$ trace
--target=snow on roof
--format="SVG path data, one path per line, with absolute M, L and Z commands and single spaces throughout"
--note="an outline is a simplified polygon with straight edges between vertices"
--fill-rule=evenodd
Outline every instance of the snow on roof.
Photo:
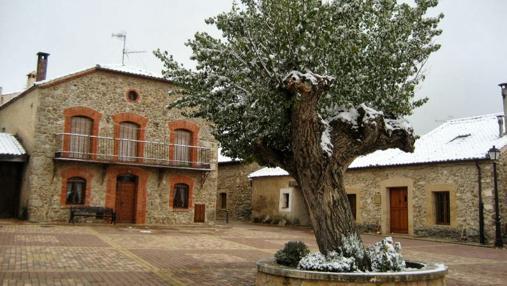
M 266 167 L 251 173 L 248 176 L 248 178 L 264 177 L 279 176 L 287 176 L 289 175 L 288 172 L 283 169 L 278 167 L 274 168 L 272 168 Z
M 111 64 L 97 64 L 94 66 L 77 70 L 63 75 L 35 82 L 35 85 L 41 85 L 70 77 L 96 69 L 108 70 L 128 74 L 147 77 L 158 79 L 166 80 L 160 73 L 156 73 L 152 72 L 136 67 L 130 66 L 126 66 Z
M 503 115 L 499 114 L 491 114 L 462 118 L 448 121 L 426 134 L 416 141 L 414 153 L 407 153 L 397 149 L 390 149 L 382 151 L 378 151 L 358 158 L 351 164 L 349 168 L 357 168 L 381 166 L 387 166 L 413 164 L 469 160 L 486 158 L 486 153 L 493 145 L 500 149 L 507 145 L 507 136 L 499 137 L 499 131 L 497 115 Z
M 27 153 L 26 152 L 22 146 L 14 136 L 10 134 L 6 133 L 0 133 L 0 155 L 9 155 L 11 156 L 24 155 Z
M 136 75 L 151 77 L 155 78 L 164 79 L 161 74 L 162 73 L 156 73 L 148 71 L 145 70 L 137 67 L 128 66 L 116 65 L 108 64 L 110 65 L 104 64 L 100 64 L 102 65 L 97 65 L 97 67 L 110 70 L 126 73 Z
M 18 92 L 13 92 L 4 94 L 0 94 L 0 105 L 2 105 L 8 102 L 23 92 L 21 91 L 16 91 Z
M 373 167 L 391 166 L 443 162 L 470 160 L 479 159 L 485 159 L 487 151 L 493 146 L 499 149 L 501 149 L 507 145 L 507 135 L 499 137 L 499 131 L 497 115 L 504 115 L 499 113 L 462 118 L 448 121 L 423 136 L 416 141 L 414 153 L 407 153 L 398 149 L 390 149 L 381 151 L 377 151 L 367 155 L 359 157 L 348 167 L 351 169 Z M 282 176 L 289 174 L 281 168 L 264 168 L 260 170 L 252 173 L 248 177 Z

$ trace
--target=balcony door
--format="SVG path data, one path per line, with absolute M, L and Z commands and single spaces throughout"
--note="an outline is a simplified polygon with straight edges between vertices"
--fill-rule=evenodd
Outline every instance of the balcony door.
M 139 136 L 140 127 L 136 124 L 131 122 L 120 122 L 120 132 L 118 140 L 119 140 L 118 159 L 122 161 L 136 161 L 139 156 L 138 152 Z
M 183 129 L 175 130 L 175 142 L 174 140 L 175 148 L 175 160 L 177 164 L 182 165 L 189 165 L 191 162 L 191 151 L 190 149 L 192 134 L 191 132 Z
M 90 158 L 91 152 L 91 140 L 93 120 L 87 117 L 79 116 L 74 116 L 71 120 L 71 134 L 65 136 L 70 136 L 70 140 L 69 157 L 74 158 L 78 158 L 85 159 Z

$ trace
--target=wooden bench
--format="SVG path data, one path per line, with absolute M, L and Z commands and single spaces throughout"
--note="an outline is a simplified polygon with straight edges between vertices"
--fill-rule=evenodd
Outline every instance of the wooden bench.
M 69 222 L 75 223 L 75 218 L 78 217 L 94 217 L 97 219 L 103 219 L 110 218 L 110 222 L 113 224 L 117 223 L 116 222 L 116 213 L 111 208 L 99 207 L 71 207 L 70 210 L 70 215 Z

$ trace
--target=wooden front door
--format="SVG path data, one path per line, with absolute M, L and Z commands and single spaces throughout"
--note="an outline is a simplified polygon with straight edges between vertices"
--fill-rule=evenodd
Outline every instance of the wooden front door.
M 205 222 L 205 204 L 195 204 L 194 209 L 195 210 L 194 217 L 194 222 L 198 223 L 202 223 Z
M 390 188 L 390 231 L 393 233 L 408 233 L 408 206 L 407 187 L 398 187 L 396 188 Z
M 116 204 L 116 221 L 119 223 L 135 223 L 136 213 L 136 206 L 137 184 L 137 177 L 130 175 L 123 176 L 118 176 L 117 179 Z

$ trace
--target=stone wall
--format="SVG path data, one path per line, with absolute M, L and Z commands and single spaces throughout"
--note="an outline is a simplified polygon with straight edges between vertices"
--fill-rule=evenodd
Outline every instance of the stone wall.
M 224 219 L 224 213 L 221 209 L 220 193 L 226 193 L 227 200 L 226 204 L 229 215 L 229 219 L 236 220 L 246 220 L 250 219 L 251 209 L 251 202 L 252 196 L 250 184 L 248 177 L 249 174 L 261 168 L 258 164 L 254 163 L 245 164 L 239 161 L 235 161 L 231 162 L 218 163 L 217 205 L 217 219 Z
M 217 145 L 205 121 L 198 119 L 185 119 L 178 109 L 167 110 L 166 105 L 176 98 L 167 95 L 171 86 L 167 82 L 105 71 L 95 71 L 85 75 L 68 79 L 58 83 L 38 87 L 34 91 L 40 103 L 36 107 L 33 149 L 30 153 L 30 160 L 24 178 L 29 194 L 23 203 L 28 209 L 30 221 L 65 220 L 68 216 L 68 211 L 61 203 L 60 198 L 62 189 L 61 172 L 68 168 L 73 167 L 76 163 L 58 162 L 54 161 L 57 140 L 55 134 L 64 132 L 64 110 L 73 107 L 87 107 L 101 113 L 98 136 L 113 137 L 115 129 L 113 115 L 129 112 L 146 118 L 145 141 L 169 142 L 169 122 L 184 119 L 189 120 L 200 126 L 199 135 L 199 145 L 212 149 L 212 170 L 207 176 L 199 171 L 178 171 L 160 168 L 141 167 L 147 175 L 146 186 L 146 223 L 193 223 L 193 209 L 182 211 L 174 211 L 169 206 L 169 177 L 183 175 L 191 178 L 194 183 L 193 202 L 206 204 L 206 222 L 214 223 L 215 215 L 217 175 Z M 111 165 L 79 163 L 79 168 L 86 168 L 92 176 L 92 190 L 90 204 L 103 206 L 106 202 L 107 184 Z M 129 90 L 135 90 L 141 98 L 136 102 L 128 101 L 126 95 Z M 27 109 L 26 114 L 33 112 Z M 25 98 L 33 98 L 30 94 Z M 6 110 L 0 110 L 1 115 Z
M 361 229 L 368 231 L 380 231 L 384 234 L 390 233 L 389 189 L 395 187 L 406 187 L 408 192 L 408 233 L 412 235 L 443 237 L 457 239 L 465 239 L 477 241 L 479 236 L 478 177 L 478 168 L 473 160 L 464 162 L 413 165 L 392 167 L 353 169 L 349 169 L 345 176 L 345 185 L 347 193 L 356 194 L 357 223 Z M 270 177 L 254 178 L 253 183 L 254 190 L 253 199 L 253 212 L 257 215 L 273 215 L 278 209 L 279 189 L 288 185 L 290 176 L 283 177 Z M 488 243 L 492 244 L 494 240 L 494 187 L 493 180 L 492 163 L 486 159 L 478 162 L 482 175 L 481 183 L 484 206 L 484 215 L 485 233 Z M 435 215 L 435 203 L 433 193 L 439 191 L 448 191 L 450 196 L 450 225 L 437 225 Z M 506 195 L 504 184 L 506 175 L 505 168 L 507 153 L 504 152 L 502 158 L 498 164 L 499 179 L 498 184 L 501 206 L 501 210 L 505 209 Z M 504 222 L 506 217 L 505 213 L 501 212 Z M 501 226 L 505 229 L 505 223 Z
M 397 167 L 354 169 L 348 171 L 345 177 L 345 184 L 347 189 L 352 188 L 359 189 L 362 195 L 358 208 L 358 216 L 361 216 L 361 223 L 369 225 L 380 224 L 382 233 L 390 233 L 389 220 L 388 192 L 390 187 L 408 187 L 408 194 L 409 234 L 448 237 L 460 239 L 462 235 L 469 239 L 477 240 L 479 235 L 478 210 L 478 171 L 474 162 L 460 162 L 462 163 L 431 164 Z M 480 166 L 483 174 L 482 179 L 482 190 L 485 210 L 486 237 L 491 238 L 493 234 L 493 222 L 491 218 L 493 204 L 491 166 L 488 162 L 480 162 Z M 450 225 L 436 225 L 435 220 L 433 195 L 434 191 L 450 191 Z

